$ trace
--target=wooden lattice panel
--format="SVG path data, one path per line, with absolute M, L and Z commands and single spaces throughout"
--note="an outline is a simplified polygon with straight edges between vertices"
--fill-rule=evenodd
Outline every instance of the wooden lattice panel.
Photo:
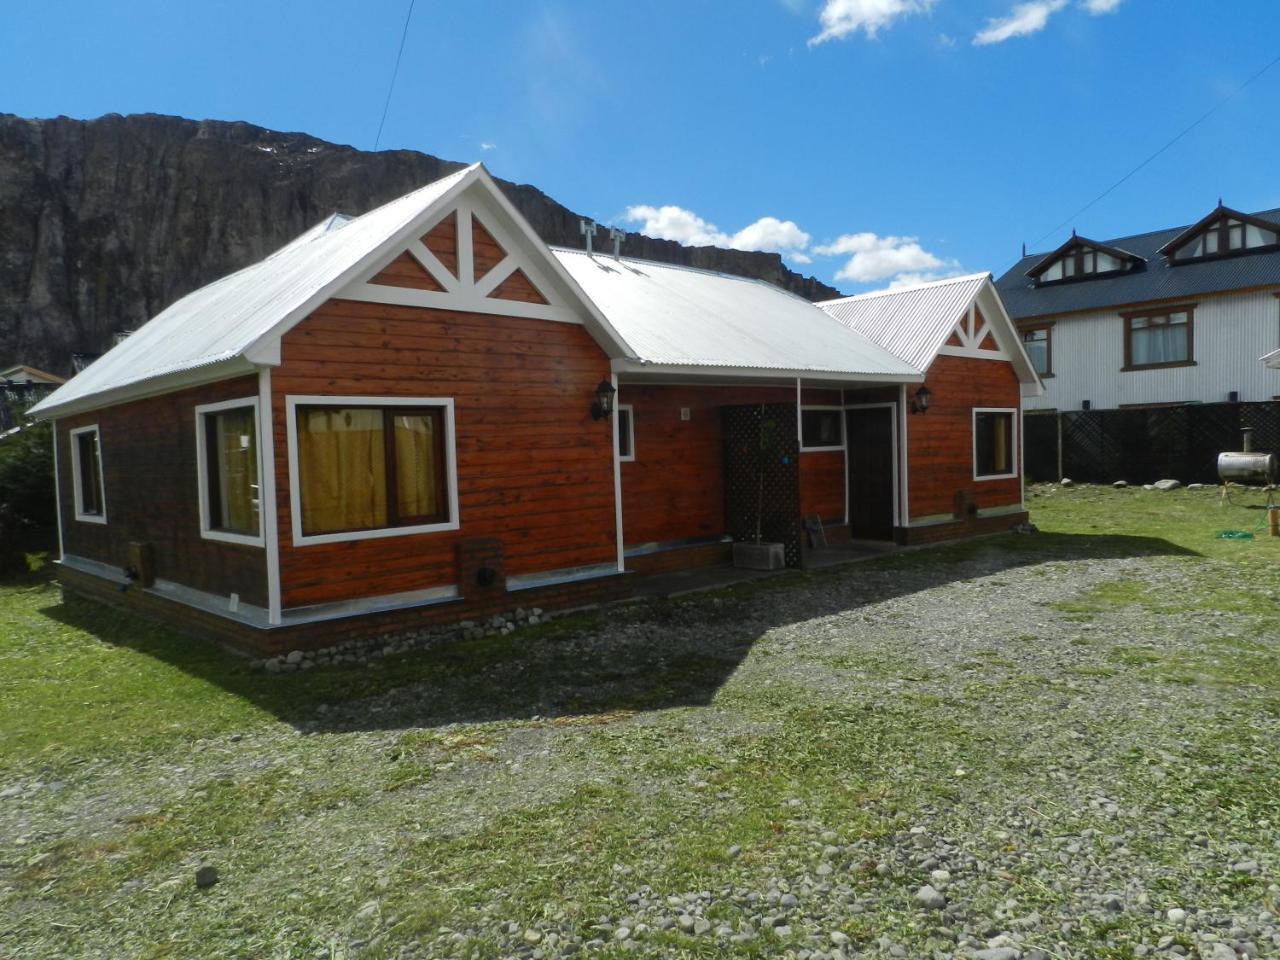
M 783 543 L 788 567 L 798 567 L 801 563 L 801 515 L 795 407 L 789 403 L 721 407 L 724 447 L 725 529 L 735 541 L 755 541 L 758 525 L 762 541 Z

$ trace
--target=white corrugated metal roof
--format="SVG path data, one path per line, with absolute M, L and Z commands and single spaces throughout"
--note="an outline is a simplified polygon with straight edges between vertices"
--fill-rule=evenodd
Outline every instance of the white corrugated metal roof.
M 858 333 L 847 330 L 809 302 L 764 281 L 638 259 L 588 254 L 580 250 L 552 248 L 552 252 L 635 354 L 636 365 L 719 368 L 838 374 L 864 378 L 919 379 L 919 372 Z
M 223 365 L 243 357 L 259 340 L 271 334 L 276 325 L 326 291 L 345 281 L 347 274 L 380 249 L 395 241 L 404 230 L 480 168 L 475 164 L 353 219 L 335 214 L 259 262 L 201 288 L 175 302 L 31 409 L 33 413 L 46 416 L 94 397 L 175 374 Z
M 916 369 L 925 370 L 984 284 L 990 281 L 991 274 L 981 273 L 921 284 L 917 286 L 879 291 L 822 302 L 817 305 L 852 330 L 858 331 Z

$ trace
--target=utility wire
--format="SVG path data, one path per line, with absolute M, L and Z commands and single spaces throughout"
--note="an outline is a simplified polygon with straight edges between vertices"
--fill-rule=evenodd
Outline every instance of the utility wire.
M 1066 219 L 1029 245 L 1033 250 L 1043 241 L 1074 221 L 1123 184 L 1196 128 L 1280 61 L 1278 55 L 1216 104 L 1105 190 Z
M 403 54 L 408 31 L 414 7 L 415 0 L 410 0 L 401 35 L 400 42 L 392 74 L 373 149 L 377 151 L 387 116 Z

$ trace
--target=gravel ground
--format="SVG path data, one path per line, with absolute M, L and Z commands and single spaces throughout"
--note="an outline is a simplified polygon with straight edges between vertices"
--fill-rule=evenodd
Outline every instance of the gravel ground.
M 628 608 L 540 634 L 461 682 L 455 674 L 159 755 L 30 769 L 0 790 L 0 956 L 560 957 L 589 955 L 986 958 L 1279 957 L 1280 694 L 1273 615 L 1220 604 L 1212 591 L 1234 572 L 1220 561 L 1172 556 L 1066 556 L 1025 537 L 1014 551 L 993 544 L 936 564 L 925 555 L 854 566 L 780 586 Z M 201 863 L 218 867 L 219 883 L 196 893 L 190 878 Z M 1280 576 L 1256 586 L 1274 608 Z

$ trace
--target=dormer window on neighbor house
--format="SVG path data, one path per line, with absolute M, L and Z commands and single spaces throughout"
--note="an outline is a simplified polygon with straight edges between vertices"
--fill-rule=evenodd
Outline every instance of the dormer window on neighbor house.
M 1159 250 L 1175 264 L 1241 254 L 1253 251 L 1272 250 L 1280 246 L 1280 225 L 1220 206 L 1197 223 L 1189 227 Z
M 1143 262 L 1142 258 L 1128 252 L 1077 236 L 1073 233 L 1070 240 L 1040 260 L 1027 274 L 1037 285 L 1087 279 L 1097 276 L 1119 274 L 1132 268 L 1135 264 Z

